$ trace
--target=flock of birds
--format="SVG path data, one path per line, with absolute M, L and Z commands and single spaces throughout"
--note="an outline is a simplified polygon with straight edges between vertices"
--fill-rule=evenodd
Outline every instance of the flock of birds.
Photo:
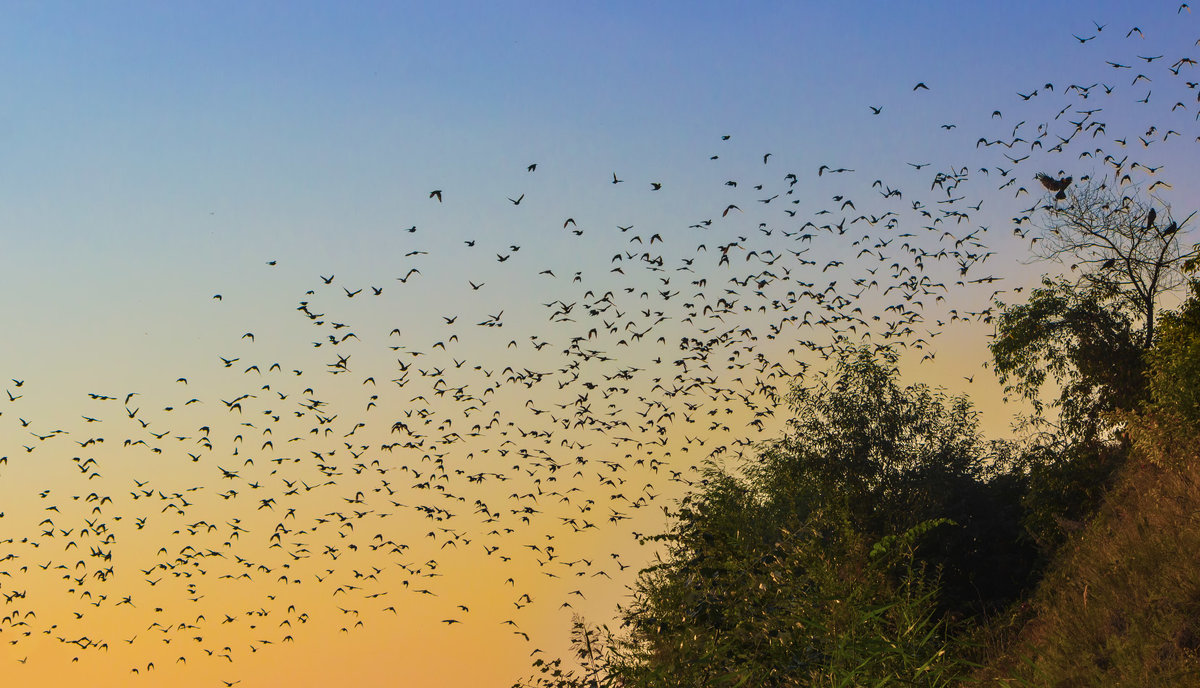
M 477 623 L 465 600 L 442 599 L 443 561 L 486 561 L 515 571 L 498 583 L 511 597 L 511 614 L 488 622 L 531 642 L 522 617 L 535 602 L 571 608 L 598 579 L 628 581 L 640 564 L 627 549 L 600 549 L 590 532 L 661 528 L 672 497 L 692 487 L 705 461 L 733 461 L 782 428 L 787 391 L 840 352 L 863 345 L 903 352 L 918 364 L 935 358 L 938 333 L 955 323 L 990 323 L 1000 295 L 1021 290 L 988 266 L 1003 241 L 1035 240 L 1039 206 L 1064 200 L 1071 183 L 1093 182 L 1154 194 L 1170 190 L 1155 155 L 1171 141 L 1199 142 L 1200 91 L 1190 56 L 1148 54 L 1107 64 L 1113 83 L 1038 84 L 1010 104 L 1025 120 L 996 110 L 979 125 L 990 129 L 964 157 L 995 158 L 986 164 L 939 166 L 915 160 L 889 178 L 870 178 L 857 162 L 826 161 L 788 170 L 768 151 L 751 175 L 728 179 L 709 194 L 711 208 L 677 226 L 597 225 L 582 215 L 543 220 L 548 230 L 587 245 L 574 264 L 536 265 L 537 251 L 510 242 L 461 237 L 462 262 L 489 263 L 493 278 L 435 277 L 426 252 L 415 247 L 387 284 L 323 274 L 298 287 L 294 313 L 314 334 L 294 352 L 261 349 L 253 332 L 238 334 L 204 377 L 227 392 L 193 395 L 187 375 L 170 383 L 179 395 L 166 400 L 126 389 L 86 392 L 86 412 L 71 422 L 28 414 L 22 402 L 39 381 L 13 376 L 0 399 L 0 433 L 14 445 L 0 447 L 0 480 L 37 480 L 33 466 L 57 476 L 26 503 L 0 512 L 0 641 L 14 648 L 51 637 L 79 661 L 89 653 L 139 647 L 131 674 L 204 658 L 229 663 L 269 645 L 291 642 L 307 622 L 330 623 L 350 633 L 382 614 L 403 614 L 411 595 L 438 598 L 447 625 Z M 387 314 L 361 318 L 363 300 L 421 298 L 432 283 L 470 295 L 467 309 L 435 315 L 430 323 L 392 327 Z M 523 189 L 498 201 L 495 212 L 537 211 L 538 162 L 518 171 Z M 661 194 L 671 181 L 625 179 L 616 172 L 602 186 Z M 1117 138 L 1107 111 L 1156 116 Z M 744 154 L 726 134 L 711 154 L 710 165 Z M 526 281 L 542 296 L 536 303 L 517 302 L 506 285 Z M 449 187 L 429 190 L 422 202 L 451 205 L 463 197 Z M 979 223 L 1011 207 L 1011 227 L 998 231 Z M 1123 38 L 1137 52 L 1147 38 L 1134 26 Z M 567 594 L 549 601 L 539 592 L 553 579 Z M 224 629 L 241 628 L 254 640 L 231 643 Z M 1088 49 L 1107 27 L 1096 23 L 1094 35 L 1075 38 Z M 319 614 L 298 600 L 330 599 Z M 872 106 L 866 116 L 887 118 L 885 105 Z M 419 240 L 427 228 L 399 229 Z

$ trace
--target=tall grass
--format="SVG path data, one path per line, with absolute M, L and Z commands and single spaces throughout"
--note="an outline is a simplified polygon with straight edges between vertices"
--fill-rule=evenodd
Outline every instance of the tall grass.
M 1143 415 L 1129 424 L 1134 457 L 1122 470 L 1095 518 L 1067 542 L 1031 600 L 1030 618 L 1011 645 L 976 676 L 984 682 L 999 685 L 1080 686 L 1200 686 L 1200 428 Z

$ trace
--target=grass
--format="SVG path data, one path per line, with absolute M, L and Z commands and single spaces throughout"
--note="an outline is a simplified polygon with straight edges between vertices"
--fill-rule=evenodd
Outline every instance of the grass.
M 1131 460 L 1120 472 L 1097 515 L 1064 546 L 1030 600 L 1003 619 L 994 620 L 988 630 L 992 638 L 1011 638 L 974 677 L 983 685 L 1092 686 L 1200 686 L 1200 427 L 1144 416 L 1129 424 L 1134 450 Z

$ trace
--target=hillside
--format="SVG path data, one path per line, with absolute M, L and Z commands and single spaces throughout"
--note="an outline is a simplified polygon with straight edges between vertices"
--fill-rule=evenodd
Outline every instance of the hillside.
M 1065 544 L 1029 601 L 1016 612 L 1029 617 L 1009 647 L 980 676 L 999 685 L 1086 686 L 1115 685 L 1194 686 L 1200 678 L 1200 456 L 1195 426 L 1145 416 L 1136 420 L 1129 428 L 1134 447 L 1128 464 L 1118 472 L 1117 479 L 1095 517 Z

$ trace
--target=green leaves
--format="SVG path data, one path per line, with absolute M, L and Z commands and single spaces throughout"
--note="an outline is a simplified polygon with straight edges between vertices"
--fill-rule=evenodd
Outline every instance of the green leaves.
M 1051 424 L 1040 396 L 1044 384 L 1052 379 L 1060 391 L 1052 406 L 1058 413 L 1058 429 L 1071 441 L 1089 441 L 1103 436 L 1113 426 L 1108 417 L 1113 411 L 1135 409 L 1145 393 L 1143 349 L 1133 326 L 1135 316 L 1110 285 L 1096 284 L 1086 286 L 1046 278 L 1025 304 L 1007 307 L 998 319 L 996 336 L 990 346 L 995 368 L 1007 392 L 1032 401 L 1035 410 L 1034 425 Z
M 910 557 L 917 540 L 930 531 L 943 525 L 958 525 L 951 518 L 937 518 L 928 520 L 918 524 L 899 534 L 885 536 L 873 545 L 870 552 L 870 557 L 874 560 L 879 560 L 887 556 L 893 555 L 898 551 L 902 554 L 907 553 Z
M 660 562 L 642 571 L 630 603 L 622 610 L 623 634 L 608 635 L 598 651 L 595 639 L 575 640 L 587 671 L 560 685 L 654 688 L 705 686 L 789 686 L 952 685 L 970 671 L 969 652 L 950 619 L 1009 601 L 1020 589 L 1032 556 L 1014 544 L 1021 535 L 1013 481 L 992 480 L 994 447 L 981 441 L 972 404 L 922 385 L 902 386 L 893 354 L 863 349 L 847 352 L 815 386 L 795 389 L 790 398 L 793 419 L 785 436 L 763 446 L 757 462 L 738 473 L 709 464 L 701 488 L 681 500 L 672 528 L 654 539 L 666 550 Z
M 1159 340 L 1150 353 L 1151 369 L 1149 381 L 1151 399 L 1149 406 L 1155 411 L 1176 422 L 1200 423 L 1200 283 L 1194 281 L 1191 286 L 1192 294 L 1179 310 L 1164 316 L 1159 332 Z
M 674 527 L 659 540 L 668 550 L 662 562 L 642 572 L 632 602 L 623 613 L 627 635 L 612 638 L 602 662 L 609 685 L 649 687 L 715 685 L 734 686 L 867 685 L 913 676 L 922 685 L 940 685 L 961 673 L 960 653 L 947 651 L 951 633 L 939 608 L 939 588 L 924 576 L 926 565 L 914 563 L 917 546 L 956 521 L 942 514 L 954 480 L 972 480 L 982 465 L 983 450 L 970 404 L 922 386 L 900 387 L 894 355 L 862 349 L 848 353 L 818 386 L 792 392 L 793 422 L 787 435 L 764 447 L 759 462 L 740 475 L 710 465 L 702 489 L 682 500 Z

